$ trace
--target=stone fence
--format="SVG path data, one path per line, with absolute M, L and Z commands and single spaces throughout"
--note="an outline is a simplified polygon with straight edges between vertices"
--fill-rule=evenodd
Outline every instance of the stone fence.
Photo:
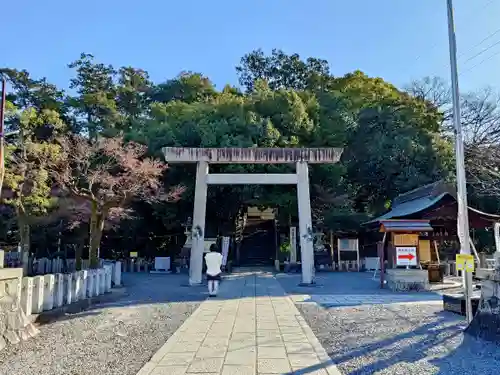
M 111 291 L 111 287 L 121 286 L 121 262 L 101 261 L 101 268 L 64 273 L 53 273 L 31 277 L 25 277 L 23 268 L 4 268 L 3 254 L 0 250 L 0 351 L 8 344 L 16 344 L 35 335 L 37 331 L 29 319 L 30 315 L 45 312 L 89 298 L 101 295 Z
M 149 272 L 153 270 L 154 268 L 154 261 L 150 261 L 146 259 L 140 258 L 133 258 L 129 259 L 126 259 L 122 260 L 123 268 L 123 272 Z
M 26 257 L 23 263 L 20 257 L 20 253 L 16 251 L 11 251 L 4 254 L 4 266 L 10 268 L 23 268 L 25 276 L 32 276 L 49 274 L 54 273 L 67 273 L 76 271 L 76 259 L 46 258 Z M 90 261 L 87 259 L 82 259 L 82 269 L 85 270 L 90 268 Z M 104 260 L 100 259 L 100 268 L 102 268 Z
M 319 265 L 316 266 L 318 270 L 322 270 L 321 269 L 334 271 L 349 272 L 349 271 L 354 272 L 358 271 L 358 264 L 356 260 L 341 260 L 340 262 L 336 261 L 331 262 L 331 264 L 323 266 Z M 380 270 L 379 257 L 367 257 L 365 258 L 360 258 L 359 267 L 361 271 L 371 271 Z M 440 265 L 444 267 L 444 276 L 457 276 L 457 277 L 462 275 L 462 271 L 457 269 L 455 261 L 441 261 Z M 488 265 L 493 261 L 488 259 Z M 287 269 L 286 265 L 289 263 L 285 262 L 285 270 Z
M 462 271 L 457 269 L 456 262 L 454 261 L 446 260 L 440 262 L 440 265 L 444 267 L 444 276 L 449 276 L 462 277 Z M 365 269 L 368 271 L 380 270 L 380 266 L 378 262 L 378 258 L 374 257 L 375 258 L 362 258 L 361 261 L 362 264 L 365 265 Z M 490 269 L 494 269 L 494 259 L 488 259 L 490 258 L 484 260 L 484 267 L 479 267 L 476 262 L 476 269 L 483 268 Z
M 101 268 L 96 269 L 92 269 L 77 271 L 66 273 L 54 273 L 29 277 L 23 277 L 21 281 L 20 305 L 27 316 L 40 313 L 64 306 L 85 299 L 101 295 L 110 291 L 112 287 L 116 287 L 121 285 L 121 262 L 102 262 Z

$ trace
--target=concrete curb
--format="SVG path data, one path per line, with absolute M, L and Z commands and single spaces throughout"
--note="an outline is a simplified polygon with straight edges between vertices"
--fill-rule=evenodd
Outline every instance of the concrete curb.
M 29 318 L 32 322 L 38 325 L 44 325 L 56 321 L 67 314 L 75 314 L 89 309 L 93 306 L 102 303 L 113 302 L 127 295 L 127 289 L 124 287 L 117 287 L 102 295 L 86 298 L 73 303 L 69 305 L 65 305 L 48 311 L 45 311 L 39 314 L 32 314 Z

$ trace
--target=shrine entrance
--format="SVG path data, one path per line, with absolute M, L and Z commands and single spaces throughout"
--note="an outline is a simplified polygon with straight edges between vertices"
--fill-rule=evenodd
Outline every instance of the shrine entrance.
M 339 148 L 192 148 L 164 147 L 163 152 L 167 163 L 197 163 L 196 180 L 192 229 L 192 244 L 190 258 L 189 281 L 191 285 L 201 284 L 202 279 L 207 191 L 208 185 L 246 184 L 284 184 L 297 186 L 300 243 L 302 267 L 302 284 L 310 284 L 314 283 L 314 262 L 312 222 L 310 200 L 308 164 L 332 164 L 338 162 L 343 150 Z M 264 174 L 260 173 L 248 174 L 209 174 L 209 164 L 296 164 L 296 173 L 284 174 Z

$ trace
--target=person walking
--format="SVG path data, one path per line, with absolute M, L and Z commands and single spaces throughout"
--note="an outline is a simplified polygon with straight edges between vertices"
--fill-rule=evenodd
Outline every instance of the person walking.
M 209 297 L 210 296 L 212 297 L 217 295 L 219 286 L 219 283 L 221 279 L 221 269 L 223 257 L 218 251 L 216 244 L 212 244 L 210 247 L 210 252 L 205 255 L 205 260 L 207 269 L 206 273 L 208 284 Z

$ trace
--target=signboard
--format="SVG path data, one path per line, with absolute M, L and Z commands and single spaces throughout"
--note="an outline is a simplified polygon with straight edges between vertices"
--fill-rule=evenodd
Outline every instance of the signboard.
M 358 251 L 358 239 L 353 239 L 339 238 L 338 241 L 338 250 L 341 251 L 349 251 L 354 252 Z
M 415 247 L 396 247 L 396 262 L 398 266 L 417 266 L 417 248 Z
M 222 254 L 223 258 L 222 261 L 222 265 L 225 266 L 227 262 L 228 253 L 229 249 L 230 237 L 223 237 L 222 240 Z
M 360 261 L 359 246 L 359 242 L 357 238 L 338 238 L 338 243 L 337 241 L 338 249 L 338 257 L 339 269 L 340 271 L 341 263 L 341 252 L 356 252 L 357 266 L 357 270 L 360 271 Z
M 469 254 L 457 254 L 456 257 L 456 266 L 457 270 L 464 270 L 467 272 L 474 272 L 475 268 L 473 255 Z
M 138 252 L 130 252 L 130 258 L 137 258 L 138 256 Z
M 394 246 L 399 246 L 403 247 L 410 246 L 417 246 L 419 243 L 419 235 L 414 233 L 409 234 L 407 233 L 393 233 L 393 240 Z
M 296 263 L 297 261 L 297 244 L 296 227 L 290 227 L 290 262 L 292 263 Z

